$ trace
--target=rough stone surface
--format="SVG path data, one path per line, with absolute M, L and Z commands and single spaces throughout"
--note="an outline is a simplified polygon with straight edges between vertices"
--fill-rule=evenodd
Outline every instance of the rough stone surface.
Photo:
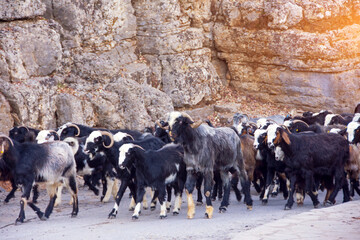
M 327 108 L 335 112 L 351 112 L 356 102 L 360 102 L 360 1 L 338 0 L 237 0 L 138 0 L 134 1 L 96 0 L 43 0 L 5 1 L 0 2 L 0 92 L 3 96 L 2 105 L 7 104 L 6 115 L 13 117 L 3 121 L 4 126 L 23 124 L 40 128 L 53 128 L 69 121 L 111 128 L 121 127 L 139 129 L 152 125 L 154 121 L 173 109 L 187 110 L 210 104 L 220 97 L 223 87 L 229 84 L 247 95 L 266 101 L 301 109 L 314 111 Z
M 214 26 L 214 38 L 219 57 L 227 62 L 231 79 L 230 84 L 240 90 L 264 100 L 305 109 L 319 109 L 328 108 L 338 112 L 350 111 L 359 100 L 360 88 L 359 73 L 360 34 L 359 1 L 302 1 L 288 0 L 268 1 L 264 0 L 254 1 L 235 1 L 227 0 L 218 6 L 218 12 L 221 14 Z
M 45 11 L 46 7 L 44 3 L 40 0 L 4 0 L 0 1 L 0 20 L 5 21 L 7 21 L 19 19 L 32 18 L 43 15 Z
M 8 103 L 5 98 L 1 93 L 0 95 L 0 133 L 8 134 L 8 130 L 12 128 L 14 122 L 10 111 L 11 111 L 9 103 Z

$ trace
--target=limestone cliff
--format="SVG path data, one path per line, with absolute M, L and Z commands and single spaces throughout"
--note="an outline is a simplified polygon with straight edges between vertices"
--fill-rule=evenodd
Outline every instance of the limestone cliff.
M 360 1 L 340 0 L 298 0 L 140 0 L 29 0 L 17 1 L 5 0 L 0 2 L 0 131 L 6 132 L 14 124 L 23 124 L 39 128 L 54 128 L 68 121 L 111 128 L 123 127 L 141 129 L 175 108 L 191 108 L 210 103 L 219 97 L 223 87 L 230 84 L 245 95 L 251 95 L 263 100 L 303 109 L 319 110 L 325 108 L 340 112 L 350 111 L 360 99 L 360 70 L 359 66 L 360 40 Z

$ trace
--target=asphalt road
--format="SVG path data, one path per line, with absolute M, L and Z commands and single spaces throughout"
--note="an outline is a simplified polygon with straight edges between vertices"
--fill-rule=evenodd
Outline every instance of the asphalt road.
M 155 239 L 230 239 L 234 234 L 248 230 L 272 221 L 311 210 L 313 206 L 308 195 L 303 206 L 294 205 L 292 210 L 284 210 L 285 201 L 281 194 L 275 198 L 271 198 L 265 207 L 252 187 L 252 194 L 254 205 L 252 211 L 247 210 L 245 204 L 236 201 L 234 193 L 231 192 L 230 206 L 225 214 L 215 211 L 212 219 L 204 219 L 205 206 L 197 206 L 195 219 L 186 219 L 187 204 L 184 196 L 180 215 L 174 216 L 170 213 L 166 219 L 159 219 L 160 208 L 158 205 L 156 211 L 142 210 L 139 220 L 132 220 L 132 212 L 128 211 L 130 201 L 127 190 L 121 203 L 116 219 L 108 219 L 107 217 L 113 206 L 114 202 L 112 197 L 108 203 L 101 203 L 98 196 L 96 196 L 90 191 L 80 186 L 79 191 L 79 215 L 75 218 L 70 217 L 72 207 L 68 204 L 70 197 L 69 193 L 64 189 L 62 204 L 54 209 L 53 213 L 47 221 L 40 221 L 30 207 L 26 207 L 26 222 L 20 225 L 13 225 L 19 213 L 20 192 L 16 192 L 16 198 L 5 204 L 4 200 L 6 195 L 5 191 L 0 193 L 0 239 L 37 239 L 78 239 Z M 44 211 L 48 202 L 45 190 L 41 190 L 38 206 Z M 336 198 L 338 204 L 342 203 L 342 191 Z M 216 211 L 221 203 L 216 200 L 213 204 Z M 322 203 L 325 192 L 319 192 L 319 199 Z M 360 199 L 357 195 L 354 199 Z

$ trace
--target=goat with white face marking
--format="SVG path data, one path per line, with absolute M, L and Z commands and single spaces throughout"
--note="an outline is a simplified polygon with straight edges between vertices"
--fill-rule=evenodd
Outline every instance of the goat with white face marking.
M 250 194 L 250 186 L 243 162 L 240 142 L 240 138 L 232 128 L 210 128 L 207 124 L 195 123 L 187 113 L 171 112 L 168 120 L 170 135 L 178 143 L 182 145 L 184 149 L 184 160 L 186 164 L 187 170 L 186 190 L 188 201 L 188 218 L 193 218 L 195 213 L 195 207 L 192 196 L 192 193 L 196 183 L 197 173 L 201 173 L 204 178 L 204 189 L 206 200 L 206 209 L 205 216 L 210 219 L 213 214 L 213 209 L 211 201 L 211 195 L 214 171 L 219 171 L 223 181 L 224 191 L 224 196 L 219 209 L 223 212 L 227 209 L 229 202 L 230 186 L 229 171 L 240 174 L 240 178 L 245 196 L 245 202 L 250 210 L 252 207 L 252 200 Z
M 120 147 L 119 163 L 120 169 L 128 169 L 135 166 L 136 178 L 137 182 L 136 187 L 136 205 L 133 216 L 133 220 L 139 218 L 140 205 L 145 192 L 145 187 L 150 187 L 157 190 L 159 202 L 161 206 L 160 218 L 166 218 L 165 187 L 169 184 L 173 184 L 175 191 L 176 198 L 173 213 L 175 215 L 179 214 L 181 206 L 181 198 L 186 178 L 186 169 L 185 164 L 183 161 L 183 156 L 182 149 L 180 146 L 173 144 L 169 144 L 158 150 L 150 150 L 146 151 L 141 147 L 132 143 L 128 144 L 125 144 Z
M 101 154 L 89 155 L 84 153 L 84 145 L 87 137 L 78 138 L 74 137 L 68 137 L 64 139 L 64 142 L 68 143 L 73 150 L 76 163 L 77 174 L 84 177 L 84 184 L 88 186 L 90 190 L 92 190 L 95 195 L 99 195 L 99 191 L 96 186 L 100 179 L 105 179 L 106 172 L 103 170 L 108 169 L 106 165 L 106 157 Z M 106 184 L 104 184 L 103 189 L 103 196 L 105 196 L 106 188 Z
M 254 148 L 258 150 L 259 156 L 265 163 L 266 165 L 265 183 L 265 187 L 259 196 L 262 200 L 262 204 L 264 205 L 268 203 L 268 198 L 270 193 L 270 189 L 274 179 L 276 173 L 284 173 L 286 165 L 282 162 L 276 161 L 274 152 L 268 148 L 267 144 L 267 140 L 268 136 L 267 129 L 259 129 L 255 131 L 254 138 Z M 282 181 L 280 186 L 283 191 L 284 200 L 288 198 L 288 191 L 285 183 Z M 272 126 L 279 126 L 276 124 L 271 124 L 267 127 L 269 128 Z
M 115 168 L 117 175 L 116 177 L 121 180 L 121 184 L 116 196 L 115 200 L 116 202 L 112 210 L 109 214 L 109 218 L 115 218 L 118 211 L 119 205 L 125 191 L 128 186 L 133 196 L 136 197 L 135 184 L 134 180 L 135 176 L 135 170 L 132 168 L 128 169 L 131 171 L 120 169 L 118 161 L 119 157 L 119 148 L 125 143 L 130 142 L 139 145 L 145 149 L 152 149 L 154 150 L 159 149 L 165 145 L 160 139 L 154 137 L 141 140 L 137 141 L 134 141 L 125 136 L 121 141 L 114 141 L 114 137 L 111 133 L 102 131 L 93 131 L 87 139 L 85 144 L 84 151 L 89 154 L 102 153 L 106 156 L 107 161 Z
M 348 140 L 350 144 L 356 144 L 360 143 L 360 122 L 350 122 L 347 127 L 347 132 Z
M 56 131 L 52 130 L 41 130 L 36 137 L 36 142 L 39 144 L 47 142 L 52 142 L 60 139 Z
M 302 179 L 305 181 L 305 190 L 312 200 L 315 208 L 320 204 L 316 194 L 313 192 L 314 182 L 316 176 L 323 178 L 335 177 L 335 186 L 326 203 L 331 205 L 335 203 L 335 198 L 339 190 L 343 187 L 344 193 L 344 201 L 350 200 L 349 191 L 344 170 L 344 166 L 349 160 L 349 146 L 346 140 L 341 136 L 337 134 L 316 134 L 312 133 L 304 134 L 292 134 L 288 132 L 281 127 L 277 126 L 273 126 L 268 128 L 268 137 L 267 141 L 269 148 L 276 149 L 277 156 L 279 160 L 283 160 L 286 165 L 287 173 L 290 178 L 290 195 L 287 203 L 284 209 L 291 209 L 293 202 L 293 195 L 295 188 L 295 184 L 297 180 Z M 280 154 L 286 157 L 279 157 L 279 154 Z
M 71 215 L 74 217 L 78 214 L 78 209 L 77 188 L 76 181 L 76 166 L 72 150 L 70 148 L 65 142 L 56 142 L 40 144 L 30 143 L 20 143 L 13 141 L 5 135 L 1 135 L 0 138 L 1 152 L 0 156 L 12 169 L 13 175 L 15 179 L 15 184 L 24 186 L 24 191 L 21 198 L 20 205 L 21 208 L 19 216 L 16 220 L 16 223 L 22 223 L 25 218 L 25 207 L 27 203 L 37 214 L 40 219 L 44 220 L 48 219 L 53 209 L 54 203 L 56 199 L 56 188 L 64 182 L 68 186 L 73 199 L 73 210 Z M 32 202 L 28 202 L 32 185 L 36 181 L 42 181 L 46 182 L 48 194 L 50 195 L 50 202 L 44 213 Z
M 339 114 L 328 114 L 325 119 L 324 126 L 335 125 L 339 124 L 341 125 L 345 125 L 349 124 L 352 120 L 354 116 L 353 114 L 344 114 L 344 116 L 343 116 Z

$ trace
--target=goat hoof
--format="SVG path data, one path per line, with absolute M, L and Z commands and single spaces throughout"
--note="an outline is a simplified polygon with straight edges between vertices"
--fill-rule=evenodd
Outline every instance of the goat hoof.
M 333 206 L 335 204 L 330 201 L 328 199 L 324 204 L 326 207 L 331 206 Z
M 136 209 L 133 207 L 129 207 L 129 211 L 134 211 Z
M 277 198 L 278 193 L 271 193 L 271 197 L 275 198 L 276 196 Z
M 97 197 L 99 194 L 99 190 L 94 190 L 94 193 Z
M 143 209 L 146 210 L 148 210 L 148 207 L 144 207 L 143 205 Z
M 197 201 L 196 204 L 198 206 L 202 206 L 203 204 L 203 202 L 201 201 Z
M 22 220 L 18 218 L 17 218 L 15 222 L 15 225 L 20 225 L 24 222 L 23 218 Z
M 178 211 L 174 211 L 173 214 L 174 215 L 179 215 L 179 212 Z
M 291 210 L 291 207 L 287 205 L 286 204 L 284 210 Z
M 157 208 L 155 206 L 151 206 L 150 209 L 152 211 L 153 211 Z
M 263 199 L 262 201 L 262 205 L 267 205 L 268 201 L 267 199 Z
M 252 205 L 247 205 L 247 209 L 251 211 L 252 211 L 253 207 Z
M 170 212 L 170 208 L 166 208 L 167 212 Z
M 225 213 L 227 211 L 227 207 L 223 206 L 222 206 L 220 207 L 219 208 L 219 213 Z
M 71 216 L 71 218 L 73 218 L 77 217 L 77 213 L 72 213 Z
M 43 216 L 39 218 L 41 219 L 40 220 L 44 221 L 48 220 L 48 218 L 44 216 Z
M 167 216 L 168 215 L 160 215 L 160 219 L 165 219 Z
M 132 220 L 136 220 L 140 218 L 139 217 L 138 215 L 133 215 L 132 218 Z
M 115 219 L 116 217 L 116 215 L 112 213 L 110 213 L 108 217 L 108 219 Z
M 319 208 L 320 204 L 321 203 L 316 203 L 315 205 L 314 203 L 314 208 Z

